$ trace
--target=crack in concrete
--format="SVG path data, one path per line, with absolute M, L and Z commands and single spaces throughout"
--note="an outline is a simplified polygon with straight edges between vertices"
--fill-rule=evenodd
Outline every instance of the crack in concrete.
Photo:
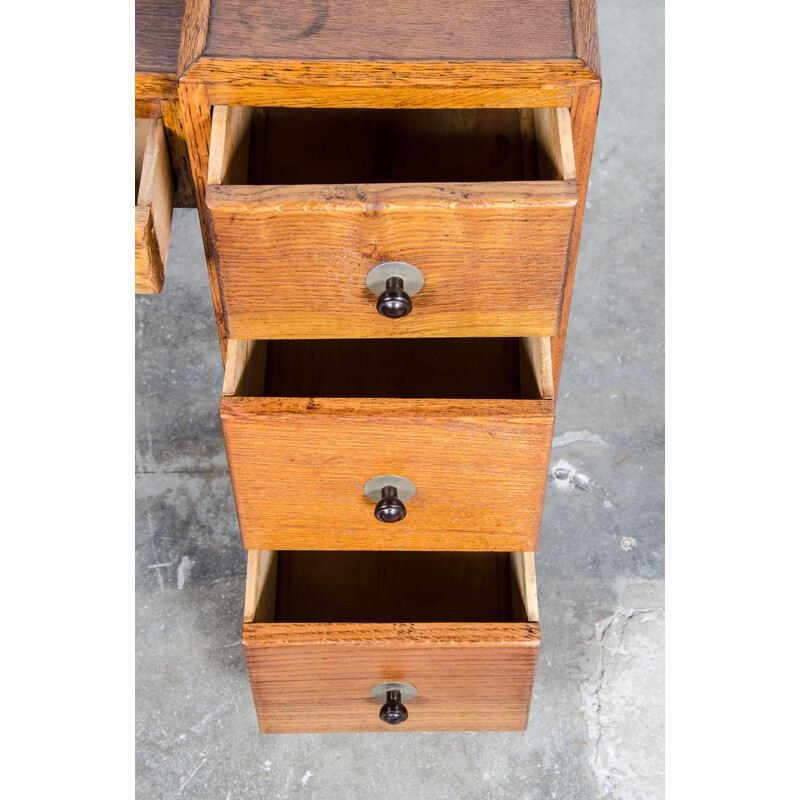
M 592 642 L 595 646 L 597 661 L 594 673 L 582 686 L 589 744 L 589 760 L 601 791 L 599 796 L 622 800 L 654 797 L 653 792 L 663 791 L 656 767 L 664 746 L 659 747 L 659 722 L 663 729 L 663 685 L 660 679 L 658 655 L 663 652 L 658 645 L 659 633 L 632 624 L 654 622 L 663 629 L 663 607 L 656 605 L 629 606 L 623 611 L 619 611 L 597 622 Z M 639 794 L 642 776 L 651 782 L 650 794 Z M 627 589 L 649 588 L 648 582 L 630 585 Z M 653 744 L 648 749 L 648 739 L 653 739 Z

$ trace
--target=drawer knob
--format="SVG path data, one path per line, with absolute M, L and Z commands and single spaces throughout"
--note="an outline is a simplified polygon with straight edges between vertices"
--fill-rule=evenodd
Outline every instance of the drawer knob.
M 409 314 L 413 308 L 411 298 L 421 290 L 424 284 L 424 278 L 420 270 L 410 264 L 403 262 L 386 262 L 370 269 L 366 277 L 366 283 L 368 290 L 378 297 L 376 308 L 381 315 L 391 319 L 399 319 Z
M 407 703 L 418 695 L 418 689 L 410 684 L 392 681 L 379 684 L 372 687 L 371 694 L 376 700 L 384 701 L 379 713 L 380 719 L 390 725 L 400 724 L 408 718 L 408 712 L 402 701 L 404 697 Z
M 364 492 L 369 499 L 376 503 L 374 514 L 375 518 L 382 522 L 392 523 L 401 521 L 406 515 L 406 508 L 404 504 L 413 497 L 416 491 L 415 485 L 409 479 L 396 475 L 381 475 L 367 481 L 364 485 Z
M 407 514 L 405 506 L 398 496 L 396 487 L 390 485 L 382 487 L 381 494 L 381 499 L 377 502 L 374 513 L 375 517 L 381 522 L 392 523 L 401 521 Z
M 379 715 L 380 719 L 388 724 L 393 725 L 399 724 L 405 721 L 408 717 L 408 713 L 406 708 L 401 701 L 402 698 L 401 691 L 395 689 L 386 691 L 386 701 L 380 710 Z
M 404 290 L 404 282 L 402 278 L 397 276 L 386 278 L 385 289 L 380 295 L 376 304 L 376 308 L 380 314 L 386 317 L 395 319 L 403 317 L 410 313 L 413 307 L 410 296 Z

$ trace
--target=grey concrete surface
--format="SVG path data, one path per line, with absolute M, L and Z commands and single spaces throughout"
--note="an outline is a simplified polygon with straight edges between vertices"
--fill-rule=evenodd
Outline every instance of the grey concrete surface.
M 245 568 L 218 417 L 222 372 L 196 212 L 184 209 L 175 213 L 165 289 L 161 296 L 136 298 L 136 785 L 139 798 L 396 798 L 635 799 L 663 798 L 663 596 L 664 318 L 663 1 L 598 0 L 604 87 L 557 413 L 556 433 L 537 564 L 543 644 L 526 733 L 260 735 L 239 643 Z

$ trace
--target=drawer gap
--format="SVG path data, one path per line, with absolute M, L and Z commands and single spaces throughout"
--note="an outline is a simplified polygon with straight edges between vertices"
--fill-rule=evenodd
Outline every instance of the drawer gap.
M 305 340 L 231 341 L 223 394 L 260 397 L 328 397 L 430 399 L 544 399 L 553 397 L 550 337 L 488 338 L 471 339 Z
M 214 108 L 209 163 L 209 184 L 282 185 L 397 183 L 460 183 L 571 180 L 575 178 L 569 108 L 441 109 L 264 108 L 218 106 Z
M 251 583 L 259 583 L 254 589 L 248 621 L 285 623 L 324 622 L 364 623 L 431 622 L 495 623 L 527 621 L 530 603 L 525 596 L 524 578 L 512 560 L 531 554 L 443 552 L 323 551 L 251 551 L 256 556 L 249 569 Z
M 263 396 L 274 397 L 335 397 L 499 399 L 520 397 L 519 344 L 513 338 L 477 339 L 302 340 L 273 341 L 269 343 Z

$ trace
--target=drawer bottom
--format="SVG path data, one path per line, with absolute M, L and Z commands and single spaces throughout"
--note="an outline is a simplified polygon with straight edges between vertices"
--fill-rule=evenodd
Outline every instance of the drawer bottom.
M 525 730 L 540 638 L 533 553 L 249 551 L 243 646 L 261 732 Z M 403 701 L 409 717 L 399 724 L 389 724 L 380 717 L 384 697 L 372 697 L 374 687 L 391 681 L 412 686 L 417 695 Z

